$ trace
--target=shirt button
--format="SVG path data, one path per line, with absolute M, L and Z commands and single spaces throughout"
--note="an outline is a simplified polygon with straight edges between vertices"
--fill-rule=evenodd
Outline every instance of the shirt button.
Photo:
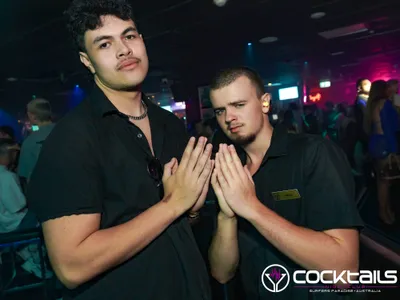
M 138 136 L 137 137 L 140 139 L 144 136 L 140 133 L 136 135 Z

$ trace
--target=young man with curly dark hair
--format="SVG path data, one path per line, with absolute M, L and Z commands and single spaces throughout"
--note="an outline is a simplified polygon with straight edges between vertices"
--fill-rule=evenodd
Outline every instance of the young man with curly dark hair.
M 90 96 L 59 122 L 46 141 L 28 187 L 28 197 L 31 206 L 41 222 L 50 260 L 57 276 L 66 288 L 64 299 L 76 299 L 195 300 L 211 299 L 206 268 L 191 231 L 188 216 L 197 212 L 204 203 L 214 162 L 210 159 L 211 145 L 206 146 L 206 139 L 200 138 L 196 145 L 194 139 L 187 141 L 185 128 L 178 118 L 155 105 L 142 93 L 140 87 L 147 74 L 149 64 L 144 42 L 132 17 L 132 10 L 128 2 L 115 0 L 75 0 L 66 13 L 70 30 L 79 49 L 80 60 L 93 75 L 95 86 Z

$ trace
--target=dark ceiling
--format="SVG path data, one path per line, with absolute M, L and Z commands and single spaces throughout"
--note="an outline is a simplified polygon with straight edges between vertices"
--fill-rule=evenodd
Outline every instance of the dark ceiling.
M 354 65 L 359 59 L 384 54 L 400 58 L 400 0 L 310 0 L 306 1 L 282 0 L 229 0 L 224 7 L 217 7 L 212 0 L 149 0 L 147 1 L 132 1 L 138 26 L 145 38 L 151 63 L 150 81 L 157 82 L 163 77 L 190 79 L 195 84 L 206 83 L 210 75 L 218 68 L 230 65 L 245 64 L 252 65 L 261 71 L 263 76 L 272 80 L 283 75 L 298 72 L 305 61 L 316 66 L 315 70 L 319 72 L 335 72 L 344 66 Z M 40 1 L 22 0 L 8 0 L 1 3 L 0 31 L 2 38 L 0 45 L 2 61 L 0 72 L 0 89 L 3 93 L 12 86 L 18 83 L 55 86 L 61 90 L 60 83 L 81 82 L 87 76 L 77 57 L 71 48 L 69 38 L 65 29 L 62 13 L 71 1 L 65 0 L 44 0 Z M 330 40 L 320 37 L 317 33 L 359 23 L 364 23 L 367 30 L 360 33 Z M 262 37 L 273 36 L 278 38 L 277 42 L 269 44 L 262 44 L 258 42 Z M 317 20 L 311 19 L 310 15 L 316 12 L 326 12 L 326 17 Z M 247 42 L 252 42 L 252 47 L 247 46 Z

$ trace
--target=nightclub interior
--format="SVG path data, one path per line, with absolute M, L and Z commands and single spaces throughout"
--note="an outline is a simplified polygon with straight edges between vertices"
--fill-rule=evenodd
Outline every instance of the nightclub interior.
M 245 118 L 237 129 L 227 121 L 228 108 L 216 109 L 215 104 L 232 83 L 237 77 L 225 84 L 212 81 L 218 71 L 236 67 L 255 71 L 262 80 L 263 95 L 268 97 L 266 119 L 271 128 L 283 128 L 295 145 L 303 134 L 311 141 L 318 139 L 340 150 L 354 182 L 354 204 L 364 226 L 359 232 L 358 269 L 383 274 L 393 270 L 397 279 L 392 283 L 376 280 L 369 284 L 360 281 L 340 298 L 324 298 L 323 285 L 318 292 L 309 291 L 309 298 L 282 296 L 270 291 L 263 279 L 258 283 L 259 294 L 249 292 L 243 268 L 227 280 L 219 280 L 212 257 L 222 207 L 216 191 L 211 188 L 203 206 L 196 213 L 191 229 L 209 277 L 211 297 L 183 296 L 177 292 L 175 298 L 164 298 L 140 292 L 130 298 L 122 294 L 124 289 L 106 277 L 116 270 L 105 269 L 80 283 L 78 289 L 70 288 L 58 263 L 63 260 L 52 249 L 58 249 L 48 235 L 51 230 L 42 224 L 30 230 L 6 229 L 7 202 L 25 201 L 22 209 L 35 213 L 43 207 L 38 200 L 45 176 L 45 166 L 59 174 L 70 172 L 68 165 L 52 164 L 49 154 L 56 149 L 78 149 L 68 145 L 69 138 L 58 148 L 53 145 L 64 141 L 55 136 L 68 129 L 66 123 L 81 113 L 97 84 L 109 99 L 112 92 L 99 84 L 99 75 L 83 63 L 82 54 L 78 54 L 66 25 L 68 16 L 64 13 L 73 2 L 90 3 L 96 0 L 63 0 L 15 1 L 7 0 L 0 3 L 0 21 L 2 64 L 0 71 L 0 299 L 101 299 L 87 294 L 106 282 L 116 292 L 115 299 L 192 300 L 202 299 L 231 300 L 278 299 L 400 299 L 400 96 L 398 88 L 400 77 L 400 0 L 299 0 L 151 0 L 147 1 L 111 0 L 107 2 L 128 2 L 132 7 L 132 19 L 143 39 L 149 62 L 145 80 L 134 86 L 148 102 L 142 102 L 145 112 L 143 116 L 125 111 L 110 100 L 139 132 L 136 137 L 147 136 L 146 130 L 135 123 L 146 117 L 148 105 L 150 120 L 156 108 L 185 127 L 187 136 L 205 137 L 214 145 L 213 154 L 217 153 L 219 144 L 234 139 L 252 118 Z M 325 173 L 316 184 L 328 187 L 316 196 L 322 203 L 338 189 L 333 179 L 346 180 L 327 166 Z M 21 164 L 33 158 L 23 158 L 24 148 L 39 146 L 44 151 L 37 153 L 38 165 L 25 176 Z M 258 247 L 271 247 L 309 271 L 314 269 L 281 249 L 281 244 L 265 234 Z M 376 136 L 386 137 L 389 133 L 393 135 L 391 151 L 386 148 L 377 154 L 370 148 Z M 10 196 L 2 170 L 18 179 L 21 196 Z M 137 259 L 152 252 L 165 238 L 161 231 L 159 238 L 151 237 Z M 112 229 L 111 212 L 101 211 L 101 224 L 98 233 Z M 123 211 L 113 224 L 126 224 L 145 215 L 147 211 L 133 217 Z M 39 122 L 35 113 L 51 107 L 47 122 Z M 305 150 L 294 145 L 288 156 L 306 157 Z M 111 138 L 104 143 L 111 155 L 115 154 L 117 140 Z M 12 164 L 2 165 L 3 148 L 13 155 Z M 335 212 L 347 213 L 347 209 L 336 208 L 347 203 L 340 201 L 334 204 L 325 204 Z M 173 129 L 174 133 L 164 138 L 164 145 L 179 139 L 180 131 Z M 57 175 L 60 179 L 48 184 L 59 190 L 68 175 Z M 105 159 L 102 163 L 121 168 L 122 154 L 120 159 Z M 147 166 L 148 173 L 161 182 L 162 172 L 153 176 L 151 160 Z M 126 267 L 130 259 L 141 268 L 135 256 L 120 261 Z M 166 234 L 180 224 L 179 218 L 166 229 Z M 240 239 L 242 223 L 239 219 L 239 251 L 244 251 Z M 285 166 L 282 162 L 282 170 L 274 169 L 278 181 Z M 381 112 L 373 107 L 372 101 L 380 101 Z M 108 175 L 98 175 L 106 181 L 104 189 L 109 187 Z M 148 188 L 146 180 L 139 180 L 141 189 Z M 278 186 L 272 177 L 264 185 Z M 85 124 L 92 121 L 87 114 L 87 121 L 78 120 L 75 124 Z M 304 190 L 295 186 L 289 196 Z M 302 198 L 301 212 L 307 206 L 307 199 Z M 106 124 L 117 126 L 112 115 Z M 330 159 L 326 153 L 320 160 L 321 164 Z M 257 188 L 257 171 L 251 173 Z M 141 164 L 128 162 L 130 167 L 139 168 Z M 68 194 L 78 198 L 84 191 Z M 85 39 L 102 26 L 91 29 Z M 313 165 L 311 158 L 300 165 Z M 370 122 L 368 132 L 364 131 L 366 120 Z M 285 176 L 294 180 L 296 171 Z M 111 172 L 108 165 L 99 172 Z M 160 159 L 163 168 L 169 159 Z M 131 190 L 129 186 L 121 183 L 122 189 Z M 278 199 L 287 187 L 282 185 Z M 24 257 L 25 252 L 38 259 Z M 238 218 L 247 219 L 234 210 Z M 84 178 L 81 184 L 92 184 Z M 115 192 L 110 190 L 105 201 Z M 267 266 L 253 267 L 262 271 Z M 154 142 L 157 138 L 151 127 Z M 81 169 L 93 167 L 89 163 Z M 286 231 L 285 239 L 292 239 Z M 168 148 L 184 149 L 174 145 Z M 359 106 L 363 113 L 360 120 Z M 375 135 L 371 127 L 380 133 Z

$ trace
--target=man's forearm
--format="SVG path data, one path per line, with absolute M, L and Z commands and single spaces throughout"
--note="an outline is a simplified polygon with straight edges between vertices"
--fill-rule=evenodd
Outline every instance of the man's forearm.
M 237 231 L 237 218 L 226 218 L 221 212 L 218 216 L 218 221 L 217 230 L 212 241 L 209 252 L 209 257 L 211 268 L 211 273 L 214 278 L 221 283 L 226 283 L 234 276 L 239 260 L 239 255 Z
M 113 227 L 96 231 L 78 245 L 70 256 L 65 262 L 65 270 L 61 274 L 65 278 L 60 278 L 68 288 L 73 288 L 126 261 L 139 252 L 148 245 L 156 238 L 176 219 L 184 212 L 178 211 L 167 201 L 161 201 L 133 219 L 123 224 Z
M 332 237 L 323 232 L 319 232 L 302 227 L 297 226 L 286 220 L 264 206 L 260 204 L 255 213 L 249 220 L 264 237 L 281 252 L 305 269 L 322 271 L 323 270 L 344 270 L 357 271 L 353 269 L 358 268 L 358 260 L 355 262 L 352 255 L 345 251 L 339 242 Z

